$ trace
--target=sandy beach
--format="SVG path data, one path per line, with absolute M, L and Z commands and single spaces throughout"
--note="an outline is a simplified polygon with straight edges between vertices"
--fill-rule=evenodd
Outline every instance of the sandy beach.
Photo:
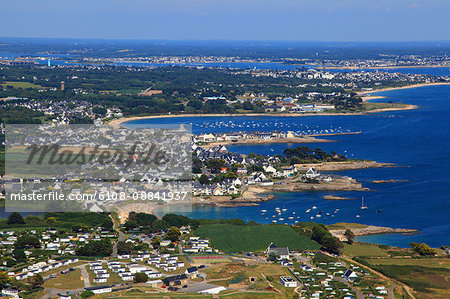
M 234 114 L 178 114 L 174 115 L 170 114 L 156 115 L 137 117 L 129 117 L 110 120 L 107 124 L 116 128 L 120 127 L 123 123 L 136 120 L 147 119 L 169 118 L 184 117 L 227 117 L 250 116 L 265 116 L 288 117 L 295 117 L 318 116 L 336 116 L 359 115 L 366 115 L 372 113 L 377 113 L 387 111 L 395 111 L 417 109 L 417 105 L 405 105 L 405 107 L 397 108 L 386 108 L 369 110 L 369 111 L 350 113 L 307 113 L 303 114 L 285 113 L 256 113 Z
M 170 114 L 154 115 L 137 117 L 128 117 L 116 119 L 111 120 L 108 124 L 114 127 L 119 127 L 123 123 L 136 120 L 147 119 L 169 118 L 186 117 L 225 117 L 254 116 L 265 116 L 288 117 L 302 117 L 306 116 L 343 115 L 362 115 L 368 112 L 348 113 L 325 113 L 307 113 L 303 114 L 285 113 L 256 113 L 218 114 Z
M 409 85 L 399 87 L 395 87 L 376 89 L 368 91 L 361 91 L 357 92 L 357 95 L 363 95 L 380 92 L 397 90 L 404 89 L 416 88 L 428 86 L 446 85 L 450 85 L 450 82 L 437 82 L 433 83 L 424 83 Z M 375 96 L 373 97 L 384 98 L 383 96 L 382 96 Z
M 363 112 L 347 113 L 327 113 L 323 112 L 317 113 L 306 113 L 302 114 L 286 113 L 253 113 L 231 114 L 168 114 L 144 116 L 128 117 L 111 120 L 108 124 L 114 127 L 118 127 L 125 122 L 143 119 L 148 119 L 184 117 L 221 117 L 252 116 L 266 116 L 289 117 L 319 116 L 362 115 L 373 113 L 377 113 L 389 111 L 410 110 L 419 108 L 415 105 L 405 105 L 405 107 L 397 108 L 389 108 L 375 109 Z M 383 96 L 374 96 L 369 94 L 381 92 L 396 90 L 441 85 L 450 85 L 450 82 L 438 82 L 434 83 L 422 83 L 398 87 L 384 88 L 374 90 L 357 92 L 357 95 L 363 96 L 361 100 L 366 101 L 375 99 L 386 98 Z

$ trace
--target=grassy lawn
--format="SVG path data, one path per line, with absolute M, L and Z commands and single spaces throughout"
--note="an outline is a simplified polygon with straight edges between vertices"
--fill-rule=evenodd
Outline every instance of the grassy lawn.
M 52 288 L 65 290 L 72 289 L 83 288 L 84 284 L 81 278 L 81 273 L 80 269 L 75 269 L 75 271 L 68 272 L 67 274 L 58 274 L 57 277 L 46 281 L 43 286 L 47 288 Z
M 364 224 L 353 223 L 349 223 L 341 222 L 339 223 L 332 224 L 330 225 L 326 225 L 326 227 L 330 230 L 346 229 L 361 228 L 365 228 L 368 226 Z
M 305 236 L 299 235 L 291 227 L 280 225 L 268 225 L 246 226 L 240 226 L 228 224 L 213 224 L 211 225 L 203 225 L 196 230 L 194 234 L 201 237 L 210 239 L 214 248 L 218 249 L 225 252 L 239 252 L 244 251 L 249 252 L 264 251 L 272 241 L 276 246 L 288 246 L 290 250 L 301 250 L 320 249 L 319 245 Z
M 382 257 L 386 257 L 388 256 L 387 252 L 381 249 L 376 245 L 374 245 L 363 243 L 354 243 L 351 245 L 344 243 L 344 247 L 343 251 L 344 255 L 351 257 L 358 256 Z
M 213 258 L 208 258 L 208 256 L 203 255 L 201 256 L 190 256 L 192 263 L 197 264 L 203 264 L 222 263 L 229 262 L 231 261 L 230 257 L 226 256 L 223 256 L 223 258 L 215 258 L 217 255 L 216 256 L 212 256 Z
M 48 292 L 44 289 L 33 292 L 24 292 L 20 293 L 20 296 L 25 299 L 41 298 Z
M 362 109 L 367 111 L 376 109 L 393 108 L 402 108 L 406 106 L 406 104 L 400 103 L 386 103 L 368 102 L 363 102 L 362 105 Z
M 413 258 L 384 258 L 382 259 L 366 259 L 370 264 L 375 265 L 396 265 L 409 266 L 407 265 L 414 266 L 422 266 L 432 268 L 445 268 L 450 270 L 450 259 L 446 258 L 419 258 L 421 259 Z
M 292 298 L 293 294 L 293 289 L 283 287 L 279 281 L 280 276 L 291 275 L 286 268 L 281 266 L 278 264 L 260 264 L 252 266 L 246 266 L 240 263 L 226 263 L 209 268 L 204 271 L 207 275 L 207 279 L 213 284 L 219 285 L 232 288 L 235 286 L 245 287 L 249 290 L 256 291 L 265 292 L 266 296 L 270 296 L 272 295 L 267 289 L 269 286 L 269 282 L 277 289 L 283 293 L 278 295 L 278 297 L 287 298 Z M 250 282 L 249 277 L 256 277 L 256 282 Z M 250 297 L 245 297 L 249 295 L 244 293 L 242 298 L 252 298 Z
M 6 87 L 7 86 L 12 86 L 15 88 L 22 88 L 26 89 L 27 88 L 34 88 L 38 89 L 42 88 L 42 86 L 34 84 L 29 82 L 13 81 L 5 81 L 4 83 L 0 84 L 1 85 Z

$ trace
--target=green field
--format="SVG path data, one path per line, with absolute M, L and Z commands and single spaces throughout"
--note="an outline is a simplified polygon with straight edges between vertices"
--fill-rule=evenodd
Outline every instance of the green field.
M 22 88 L 26 89 L 29 88 L 42 88 L 42 86 L 34 84 L 29 82 L 13 81 L 5 81 L 4 83 L 0 84 L 1 85 L 5 87 L 8 86 L 12 86 L 15 88 Z
M 350 257 L 358 256 L 371 257 L 386 257 L 388 256 L 387 252 L 381 249 L 376 245 L 369 244 L 363 243 L 354 243 L 351 245 L 344 243 L 344 245 L 343 254 Z
M 58 274 L 57 277 L 46 281 L 43 285 L 47 288 L 54 288 L 63 290 L 72 289 L 76 289 L 84 287 L 84 282 L 83 282 L 80 269 L 75 269 L 75 271 L 72 271 L 66 274 Z
M 248 252 L 252 251 L 255 252 L 265 250 L 271 242 L 278 246 L 288 246 L 290 250 L 300 250 L 319 249 L 320 247 L 317 243 L 304 236 L 297 234 L 291 227 L 280 225 L 273 225 L 241 226 L 226 224 L 213 224 L 211 225 L 203 225 L 195 231 L 195 235 L 210 239 L 214 248 L 218 249 L 225 252 L 237 252 L 244 251 Z
M 364 259 L 368 262 L 373 265 L 388 265 L 409 266 L 424 266 L 430 268 L 444 268 L 450 270 L 450 259 L 446 258 L 380 258 L 376 259 Z
M 406 104 L 400 103 L 387 103 L 369 102 L 363 102 L 362 105 L 363 110 L 368 111 L 376 109 L 395 108 L 403 108 L 407 106 Z

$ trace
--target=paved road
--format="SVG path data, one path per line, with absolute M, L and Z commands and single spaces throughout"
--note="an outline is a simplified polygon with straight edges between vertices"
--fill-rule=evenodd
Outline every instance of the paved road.
M 117 246 L 118 242 L 123 241 L 126 239 L 126 235 L 120 230 L 119 229 L 117 224 L 111 216 L 109 217 L 111 217 L 113 221 L 114 227 L 115 230 L 118 231 L 118 241 L 113 245 L 113 249 L 112 256 L 113 258 L 117 258 L 118 256 L 117 250 Z
M 89 275 L 86 269 L 86 264 L 84 264 L 80 266 L 81 273 L 83 280 L 85 289 L 87 287 L 91 287 L 91 284 L 89 279 Z
M 397 285 L 391 285 L 388 290 L 389 299 L 394 299 L 394 290 L 396 286 Z
M 183 254 L 183 250 L 182 243 L 183 238 L 182 235 L 181 235 L 178 242 L 178 246 L 179 254 Z

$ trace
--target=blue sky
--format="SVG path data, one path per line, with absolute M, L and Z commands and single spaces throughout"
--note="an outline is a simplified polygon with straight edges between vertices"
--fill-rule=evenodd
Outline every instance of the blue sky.
M 217 40 L 288 40 L 311 41 L 387 41 L 450 40 L 450 0 L 308 0 L 124 0 L 0 0 L 0 37 L 43 37 L 66 38 L 178 39 Z

